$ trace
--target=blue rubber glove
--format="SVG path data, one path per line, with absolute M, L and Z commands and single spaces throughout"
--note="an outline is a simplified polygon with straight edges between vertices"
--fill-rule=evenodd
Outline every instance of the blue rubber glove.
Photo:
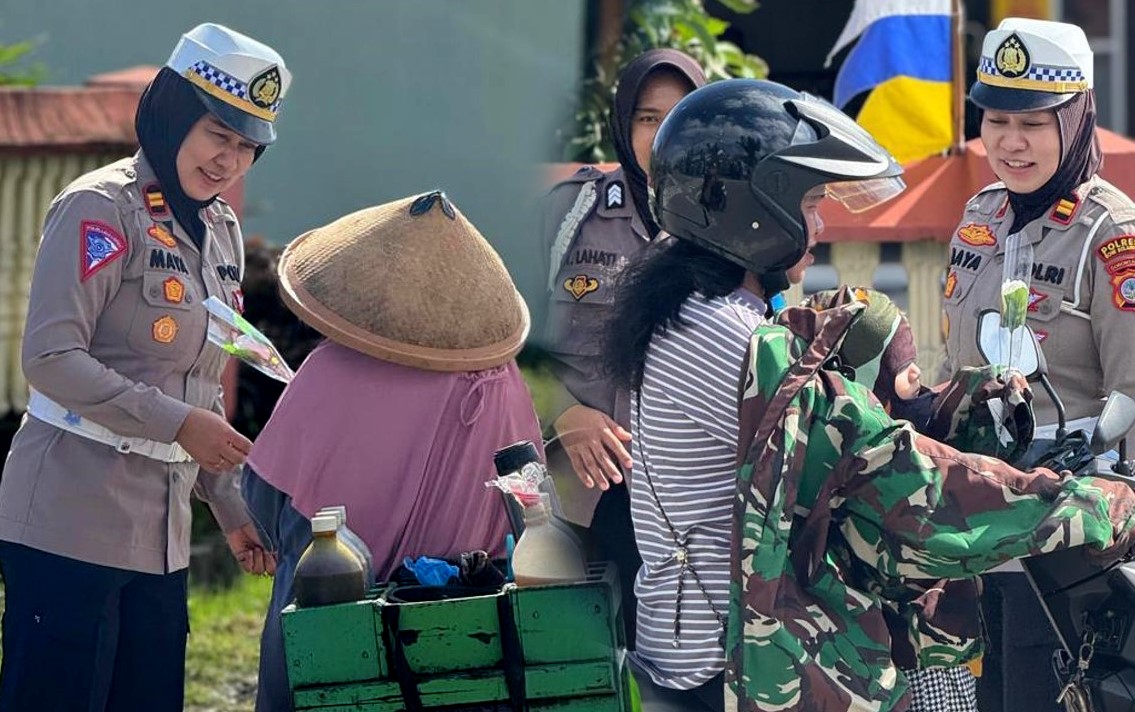
M 443 560 L 422 556 L 415 560 L 405 556 L 402 564 L 414 574 L 420 584 L 427 586 L 444 586 L 452 579 L 458 577 L 460 572 L 457 567 Z

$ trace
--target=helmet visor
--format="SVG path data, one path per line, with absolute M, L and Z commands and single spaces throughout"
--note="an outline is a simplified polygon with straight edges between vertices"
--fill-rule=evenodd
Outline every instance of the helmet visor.
M 859 213 L 877 206 L 895 197 L 905 190 L 906 186 L 901 176 L 894 176 L 863 180 L 832 182 L 825 185 L 827 196 L 839 202 L 848 210 L 853 213 Z

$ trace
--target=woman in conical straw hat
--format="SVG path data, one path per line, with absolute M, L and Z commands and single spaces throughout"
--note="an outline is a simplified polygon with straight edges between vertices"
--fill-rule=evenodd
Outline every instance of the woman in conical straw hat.
M 500 556 L 509 525 L 500 495 L 483 484 L 494 476 L 493 451 L 522 439 L 540 443 L 540 428 L 529 393 L 514 360 L 530 329 L 528 312 L 498 254 L 443 193 L 433 192 L 358 211 L 299 237 L 288 246 L 279 263 L 282 298 L 299 317 L 328 338 L 304 362 L 251 451 L 242 490 L 265 539 L 277 551 L 278 567 L 262 640 L 257 710 L 291 710 L 279 613 L 292 598 L 296 561 L 311 540 L 310 517 L 325 506 L 346 505 L 348 525 L 372 550 L 376 579 L 385 581 L 407 555 L 451 558 L 478 548 Z

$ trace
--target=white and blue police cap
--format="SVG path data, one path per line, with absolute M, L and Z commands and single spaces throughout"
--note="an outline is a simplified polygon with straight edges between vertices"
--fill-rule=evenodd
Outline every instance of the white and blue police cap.
M 270 47 L 247 36 L 218 24 L 204 23 L 184 34 L 170 56 L 166 65 L 191 83 L 211 114 L 244 137 L 260 145 L 268 145 L 276 140 L 275 122 L 281 103 L 291 83 L 291 74 L 287 69 L 281 56 Z
M 1079 26 L 1067 23 L 1021 18 L 1007 18 L 985 36 L 975 84 L 971 88 L 970 99 L 983 109 L 1011 112 L 1033 111 L 1054 108 L 1093 88 L 1093 53 L 1084 32 Z

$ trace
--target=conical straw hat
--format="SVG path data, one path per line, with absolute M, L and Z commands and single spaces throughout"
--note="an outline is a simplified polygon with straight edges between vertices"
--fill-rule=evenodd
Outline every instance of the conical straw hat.
M 500 365 L 512 359 L 523 345 L 530 325 L 528 311 L 497 252 L 440 191 L 357 211 L 298 237 L 287 246 L 278 264 L 282 299 L 297 316 L 331 340 L 376 358 L 423 369 L 443 371 L 473 371 Z

